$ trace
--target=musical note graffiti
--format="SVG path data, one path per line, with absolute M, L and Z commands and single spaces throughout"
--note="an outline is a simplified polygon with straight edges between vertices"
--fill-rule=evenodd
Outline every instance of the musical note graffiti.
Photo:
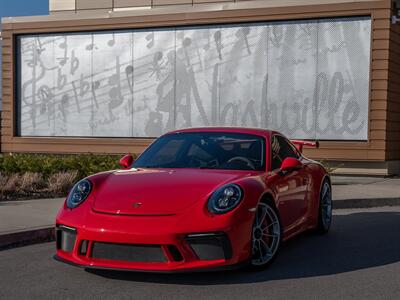
M 366 140 L 368 136 L 368 109 L 371 20 L 366 17 L 345 18 L 237 25 L 187 27 L 93 33 L 26 36 L 17 38 L 20 51 L 18 77 L 19 98 L 18 125 L 20 136 L 155 137 L 171 129 L 198 126 L 246 126 L 276 129 L 292 138 L 340 140 Z

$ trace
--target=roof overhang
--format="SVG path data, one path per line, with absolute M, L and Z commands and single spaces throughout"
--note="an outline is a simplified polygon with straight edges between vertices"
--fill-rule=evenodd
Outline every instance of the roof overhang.
M 191 5 L 175 5 L 159 7 L 138 9 L 131 10 L 102 12 L 90 11 L 65 12 L 58 14 L 54 14 L 43 16 L 9 17 L 2 17 L 1 22 L 6 24 L 10 23 L 43 22 L 81 20 L 90 20 L 111 18 L 128 17 L 150 16 L 174 14 L 186 14 L 204 12 L 231 11 L 247 9 L 268 8 L 280 8 L 300 6 L 311 6 L 333 4 L 340 4 L 376 2 L 387 2 L 391 0 L 388 0 L 318 0 L 258 0 L 254 1 L 246 1 L 230 3 L 197 4 L 193 6 Z

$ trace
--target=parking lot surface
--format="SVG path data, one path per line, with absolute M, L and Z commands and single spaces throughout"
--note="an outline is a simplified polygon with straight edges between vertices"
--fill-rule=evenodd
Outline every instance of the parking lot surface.
M 335 211 L 334 223 L 330 233 L 323 236 L 307 233 L 285 243 L 277 260 L 266 271 L 253 273 L 245 271 L 235 271 L 215 273 L 175 274 L 160 274 L 104 271 L 90 272 L 54 261 L 51 257 L 54 253 L 54 243 L 41 244 L 2 251 L 0 253 L 0 299 L 230 299 L 399 299 L 400 289 L 400 207 L 381 208 Z

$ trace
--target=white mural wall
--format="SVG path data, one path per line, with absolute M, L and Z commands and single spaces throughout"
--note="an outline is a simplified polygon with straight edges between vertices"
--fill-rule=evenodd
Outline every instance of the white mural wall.
M 330 140 L 368 140 L 368 116 L 371 22 L 370 18 L 351 18 L 280 22 L 203 27 L 193 27 L 72 34 L 22 36 L 18 38 L 19 75 L 18 79 L 19 135 L 24 136 L 118 137 L 154 137 L 173 129 L 198 126 L 245 126 L 275 129 L 292 138 Z

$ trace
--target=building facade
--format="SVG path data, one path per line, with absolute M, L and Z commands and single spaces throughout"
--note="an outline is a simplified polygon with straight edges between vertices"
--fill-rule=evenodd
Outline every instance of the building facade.
M 395 12 L 394 2 L 387 0 L 360 0 L 356 2 L 347 0 L 247 1 L 212 1 L 160 0 L 146 1 L 76 0 L 50 2 L 51 15 L 44 17 L 25 17 L 3 20 L 3 106 L 1 138 L 3 152 L 100 153 L 139 153 L 157 136 L 172 129 L 203 126 L 244 126 L 276 129 L 291 138 L 320 140 L 320 149 L 307 149 L 307 156 L 336 164 L 345 172 L 390 174 L 400 172 L 400 106 L 397 65 L 400 60 L 400 28 L 390 20 Z
M 41 0 L 35 1 L 34 6 L 33 4 L 22 6 L 18 6 L 18 0 L 13 1 L 13 5 L 8 4 L 0 2 L 0 18 L 5 17 L 20 15 L 26 16 L 35 15 L 43 15 L 49 13 L 49 2 L 46 0 Z M 1 85 L 2 79 L 2 75 L 0 71 L 0 113 L 2 109 L 2 83 Z M 2 44 L 1 27 L 1 22 L 0 24 L 0 53 L 1 53 Z M 2 65 L 2 58 L 0 54 L 0 66 Z

